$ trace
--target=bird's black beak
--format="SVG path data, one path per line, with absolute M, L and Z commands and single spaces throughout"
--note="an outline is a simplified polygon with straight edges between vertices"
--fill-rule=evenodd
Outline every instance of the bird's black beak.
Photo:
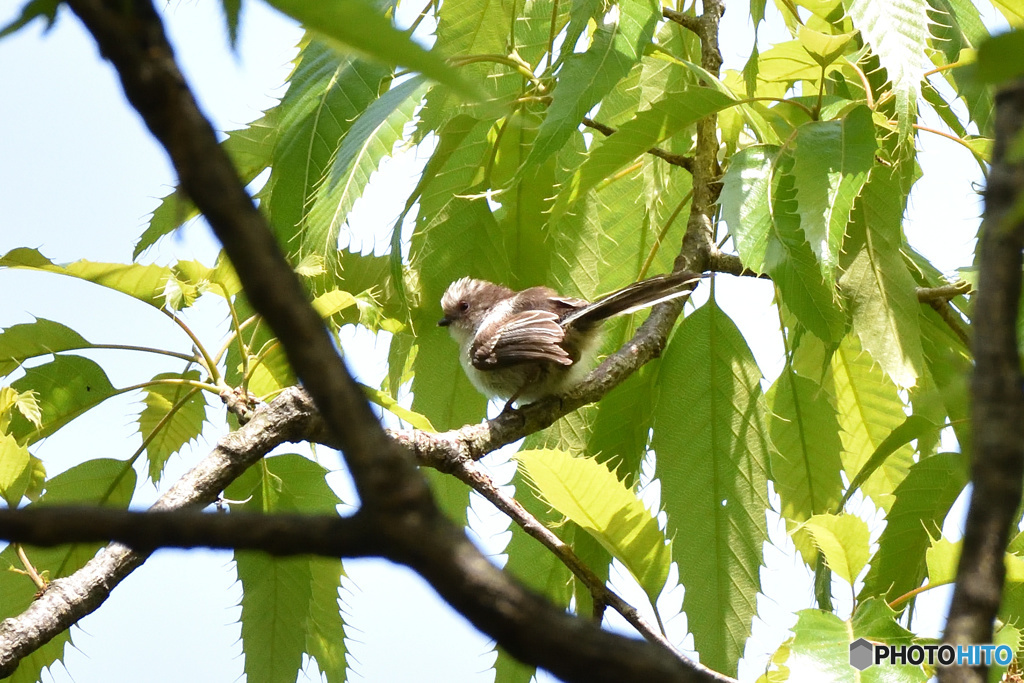
M 439 320 L 437 324 L 442 327 L 446 327 L 450 325 L 452 321 L 446 317 Z

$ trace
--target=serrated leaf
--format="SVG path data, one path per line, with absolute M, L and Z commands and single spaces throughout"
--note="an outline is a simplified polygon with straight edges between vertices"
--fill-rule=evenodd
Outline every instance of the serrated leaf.
M 884 439 L 853 477 L 847 492 L 842 501 L 843 505 L 861 485 L 870 477 L 899 449 L 909 444 L 913 441 L 926 438 L 929 434 L 937 432 L 940 428 L 923 416 L 914 414 L 909 416 Z
M 11 374 L 26 359 L 67 350 L 88 348 L 92 345 L 75 331 L 59 323 L 38 317 L 34 322 L 15 325 L 4 329 L 0 334 L 0 376 Z
M 650 41 L 661 14 L 660 5 L 649 0 L 624 0 L 617 5 L 618 17 L 606 16 L 595 32 L 590 48 L 584 54 L 573 54 L 565 61 L 552 94 L 552 101 L 526 165 L 540 164 L 561 148 L 581 123 L 584 116 L 609 93 L 618 81 L 627 75 Z
M 916 117 L 916 105 L 920 92 L 920 83 L 924 76 L 929 33 L 928 4 L 926 0 L 901 0 L 890 2 L 876 2 L 872 0 L 847 0 L 847 10 L 853 23 L 886 70 L 896 96 L 896 109 L 901 140 L 909 141 L 912 136 L 912 125 Z
M 0 433 L 0 495 L 10 508 L 16 508 L 27 490 L 31 479 L 32 468 L 31 457 L 27 448 L 18 444 L 17 440 L 9 434 Z
M 135 473 L 129 463 L 110 459 L 97 459 L 78 464 L 46 482 L 46 492 L 33 505 L 98 505 L 122 509 L 126 508 L 134 492 L 136 481 Z M 94 543 L 44 548 L 24 546 L 27 557 L 37 571 L 51 580 L 68 576 L 78 570 L 93 557 L 102 544 Z M 0 571 L 0 619 L 14 616 L 23 612 L 32 602 L 38 589 L 28 577 L 12 571 Z M 26 682 L 37 680 L 42 669 L 50 666 L 61 658 L 67 644 L 71 643 L 71 630 L 61 633 L 20 662 L 17 671 L 11 679 Z M 13 545 L 8 545 L 0 554 L 0 567 L 23 567 Z
M 156 265 L 104 263 L 81 260 L 63 266 L 55 264 L 45 257 L 37 249 L 17 248 L 0 257 L 0 268 L 5 267 L 49 272 L 73 277 L 92 282 L 136 298 L 157 308 L 164 306 L 164 289 L 167 279 L 172 276 L 171 269 Z
M 662 500 L 668 516 L 668 533 L 676 540 L 672 547 L 686 594 L 684 603 L 696 649 L 702 653 L 702 663 L 726 675 L 734 675 L 750 631 L 760 585 L 759 572 L 766 529 L 768 455 L 764 404 L 760 386 L 761 374 L 739 330 L 712 300 L 685 319 L 664 352 L 659 374 L 660 389 L 656 404 L 652 445 L 656 453 L 656 473 L 662 484 Z
M 954 542 L 941 536 L 933 541 L 926 552 L 926 561 L 929 581 L 929 585 L 939 585 L 953 583 L 956 579 L 958 566 L 963 543 L 959 541 Z M 1009 583 L 1024 583 L 1024 559 L 1014 553 L 1008 552 L 1004 554 L 1005 581 Z
M 242 182 L 247 185 L 270 165 L 274 149 L 280 132 L 279 123 L 280 108 L 276 107 L 269 110 L 261 117 L 239 130 L 228 131 L 221 145 L 231 159 Z M 136 243 L 132 257 L 133 261 L 163 237 L 198 215 L 198 210 L 180 189 L 176 189 L 161 199 L 161 203 L 154 209 L 147 227 Z
M 311 254 L 323 258 L 329 272 L 336 273 L 338 256 L 337 234 L 327 222 L 307 222 L 307 213 L 339 147 L 355 121 L 389 83 L 392 75 L 389 68 L 360 59 L 350 53 L 340 54 L 322 40 L 312 38 L 302 47 L 296 68 L 280 106 L 280 136 L 273 153 L 271 175 L 263 192 L 268 195 L 263 202 L 279 240 L 296 263 Z
M 7 432 L 15 410 L 19 412 L 28 422 L 37 427 L 41 425 L 42 418 L 35 393 L 31 391 L 19 393 L 10 386 L 0 387 L 0 432 Z
M 813 381 L 791 371 L 784 371 L 767 393 L 769 433 L 772 445 L 771 470 L 775 488 L 782 500 L 782 516 L 791 522 L 799 524 L 818 514 L 835 510 L 842 494 L 839 424 L 835 409 L 822 388 Z M 805 561 L 814 561 L 805 555 Z
M 671 562 L 671 547 L 658 527 L 657 521 L 644 507 L 643 503 L 604 466 L 589 458 L 577 458 L 557 449 L 519 451 L 514 457 L 526 468 L 527 477 L 540 491 L 543 498 L 557 510 L 587 531 L 616 558 L 620 560 L 637 580 L 653 605 L 664 586 Z
M 338 603 L 338 592 L 342 573 L 340 561 L 313 557 L 275 558 L 256 552 L 235 552 L 238 576 L 243 589 L 241 605 L 242 641 L 247 679 L 255 681 L 293 681 L 301 668 L 303 652 L 314 655 L 321 670 L 328 673 L 328 680 L 337 681 L 345 666 L 344 626 Z M 319 514 L 335 514 L 339 500 L 325 481 L 327 471 L 322 466 L 297 454 L 285 454 L 266 459 L 246 472 L 226 490 L 225 495 L 236 500 L 251 499 L 241 507 L 246 510 L 268 513 L 280 512 Z
M 905 195 L 895 174 L 880 166 L 874 170 L 854 209 L 848 235 L 848 250 L 852 257 L 840 281 L 840 287 L 849 304 L 853 328 L 863 347 L 900 388 L 913 387 L 923 366 L 923 353 L 915 284 L 903 261 L 901 254 L 901 228 Z
M 601 142 L 592 152 L 587 160 L 568 184 L 564 186 L 552 210 L 553 218 L 557 217 L 603 180 L 607 178 L 654 146 L 708 115 L 734 104 L 734 99 L 712 88 L 695 87 L 679 92 L 672 92 L 652 103 L 649 109 L 639 112 L 630 120 L 621 125 L 616 133 Z
M 929 679 L 922 666 L 902 665 L 870 667 L 862 672 L 850 666 L 850 644 L 861 638 L 877 643 L 911 645 L 914 635 L 896 622 L 896 614 L 883 601 L 872 599 L 862 603 L 850 621 L 844 621 L 832 613 L 814 609 L 800 610 L 797 622 L 792 628 L 794 637 L 789 646 L 789 656 L 786 661 L 791 681 L 833 681 L 837 683 L 881 683 L 887 681 L 923 682 Z
M 782 301 L 808 330 L 827 344 L 837 343 L 845 336 L 846 322 L 834 284 L 826 280 L 801 227 L 796 194 L 796 178 L 792 172 L 793 161 L 791 155 L 782 155 L 776 168 L 776 181 L 771 197 L 772 232 L 769 237 L 765 254 L 765 269 L 777 287 Z
M 840 121 L 813 121 L 799 127 L 797 131 L 793 168 L 800 225 L 812 250 L 817 258 L 827 282 L 834 283 L 837 265 L 851 211 L 873 165 L 876 146 L 871 111 L 865 106 L 857 106 Z
M 449 87 L 469 99 L 478 97 L 478 88 L 468 82 L 439 55 L 420 46 L 406 33 L 395 28 L 390 20 L 372 3 L 361 0 L 329 1 L 309 3 L 301 0 L 271 0 L 270 4 L 336 44 L 352 48 L 377 61 L 390 65 L 400 65 L 418 72 Z
M 819 514 L 810 518 L 803 526 L 810 534 L 816 546 L 823 554 L 830 570 L 852 586 L 870 558 L 870 532 L 866 523 L 856 515 L 848 514 L 835 515 L 831 514 Z
M 824 68 L 838 59 L 843 53 L 856 33 L 825 34 L 809 28 L 805 25 L 801 25 L 798 29 L 797 34 L 798 39 L 803 47 L 820 66 Z
M 855 336 L 848 335 L 833 355 L 831 365 L 837 412 L 841 429 L 843 468 L 849 480 L 853 480 L 883 442 L 904 420 L 904 404 L 895 385 L 861 348 Z M 908 444 L 899 447 L 884 459 L 882 465 L 859 487 L 876 505 L 886 510 L 890 509 L 893 501 L 892 493 L 903 479 L 913 462 L 914 449 Z
M 53 433 L 72 420 L 116 393 L 102 368 L 92 360 L 74 355 L 59 355 L 51 362 L 27 369 L 24 376 L 12 384 L 12 388 L 22 393 L 30 391 L 36 392 L 42 419 L 41 425 L 37 427 L 20 414 L 13 415 L 9 432 L 25 445 L 29 445 Z
M 413 114 L 429 85 L 423 78 L 417 76 L 396 86 L 371 103 L 354 123 L 334 155 L 330 166 L 316 192 L 307 218 L 308 224 L 318 226 L 317 231 L 327 235 L 327 242 L 335 243 L 342 226 L 355 203 L 362 193 L 381 160 L 391 155 L 394 145 L 402 138 L 405 124 L 412 120 Z
M 184 446 L 200 436 L 206 419 L 206 400 L 202 390 L 182 384 L 152 384 L 144 388 L 143 409 L 138 416 L 139 432 L 146 446 L 146 452 L 149 463 L 149 475 L 155 484 L 159 483 L 166 461 Z M 154 382 L 167 379 L 180 380 L 189 379 L 199 381 L 200 375 L 199 371 L 193 370 L 183 374 L 175 373 L 162 373 L 153 378 Z
M 723 179 L 723 187 L 719 202 L 722 207 L 722 214 L 741 260 L 746 268 L 761 273 L 765 272 L 765 255 L 769 236 L 772 230 L 772 221 L 770 209 L 770 197 L 775 160 L 780 150 L 776 145 L 757 145 L 740 150 L 733 156 Z
M 925 552 L 931 543 L 931 539 L 939 536 L 943 522 L 950 508 L 968 481 L 968 466 L 966 457 L 958 453 L 942 453 L 925 459 L 912 466 L 905 479 L 895 490 L 895 501 L 887 516 L 887 525 L 878 541 L 878 549 L 871 561 L 871 565 L 858 599 L 877 595 L 891 601 L 919 586 L 925 574 Z
M 324 318 L 329 318 L 346 309 L 357 304 L 356 298 L 349 292 L 337 289 L 332 289 L 314 298 L 312 305 L 319 315 Z

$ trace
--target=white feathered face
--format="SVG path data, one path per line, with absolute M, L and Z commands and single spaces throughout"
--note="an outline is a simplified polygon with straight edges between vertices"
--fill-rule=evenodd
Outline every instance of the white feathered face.
M 446 291 L 441 300 L 441 304 L 444 316 L 439 322 L 440 326 L 449 327 L 453 335 L 457 334 L 461 336 L 475 331 L 494 304 L 512 295 L 512 291 L 504 287 L 485 281 L 466 277 L 453 282 Z

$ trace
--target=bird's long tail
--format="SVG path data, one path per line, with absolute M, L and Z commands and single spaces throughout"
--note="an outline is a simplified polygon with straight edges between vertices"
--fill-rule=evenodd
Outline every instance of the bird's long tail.
M 573 323 L 584 327 L 595 324 L 608 318 L 629 313 L 688 294 L 693 290 L 700 279 L 707 276 L 691 272 L 679 271 L 646 279 L 629 285 L 598 300 L 591 304 L 572 313 L 561 321 L 563 328 Z

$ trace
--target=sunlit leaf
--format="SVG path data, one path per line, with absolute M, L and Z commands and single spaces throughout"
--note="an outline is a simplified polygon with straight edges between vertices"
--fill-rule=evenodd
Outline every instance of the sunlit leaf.
M 316 662 L 335 682 L 339 671 L 344 670 L 347 655 L 344 640 L 344 625 L 338 601 L 342 568 L 339 560 L 306 556 L 279 559 L 257 552 L 235 552 L 238 577 L 243 589 L 241 604 L 241 637 L 247 675 L 252 680 L 293 680 L 302 666 L 304 652 L 327 658 Z M 241 509 L 265 513 L 336 514 L 336 506 L 340 501 L 325 481 L 326 470 L 322 466 L 296 454 L 286 454 L 268 458 L 249 470 L 226 489 L 225 496 L 235 500 L 248 500 Z
M 657 520 L 645 509 L 643 503 L 604 466 L 588 458 L 576 458 L 562 451 L 546 449 L 519 452 L 514 456 L 526 469 L 527 476 L 548 503 L 592 535 L 633 574 L 653 604 L 664 586 L 671 561 L 671 550 L 658 526 Z
M 822 552 L 829 567 L 833 572 L 852 586 L 869 559 L 870 552 L 869 548 L 870 532 L 866 523 L 856 515 L 848 514 L 835 515 L 831 514 L 819 514 L 810 518 L 803 526 L 810 534 L 817 548 Z
M 766 530 L 768 452 L 764 402 L 760 384 L 760 372 L 739 330 L 712 300 L 685 319 L 665 351 L 661 364 L 652 444 L 657 456 L 656 473 L 662 484 L 662 500 L 668 516 L 668 530 L 674 541 L 673 551 L 686 592 L 684 605 L 697 650 L 707 654 L 702 661 L 717 671 L 733 675 L 750 632 L 760 585 L 759 570 Z
M 146 452 L 149 463 L 149 476 L 155 483 L 159 483 L 165 465 L 170 456 L 177 452 L 184 446 L 200 436 L 206 419 L 206 402 L 204 392 L 194 387 L 186 385 L 181 381 L 188 379 L 199 381 L 200 375 L 199 371 L 193 370 L 183 374 L 165 373 L 154 376 L 153 381 L 169 380 L 175 383 L 154 383 L 144 389 L 143 408 L 138 417 L 139 432 L 146 446 Z
M 18 392 L 34 391 L 37 395 L 43 423 L 37 427 L 21 415 L 14 415 L 9 430 L 21 443 L 31 444 L 53 433 L 72 420 L 116 393 L 102 368 L 92 360 L 74 355 L 59 355 L 51 362 L 27 369 L 24 376 L 11 385 Z

